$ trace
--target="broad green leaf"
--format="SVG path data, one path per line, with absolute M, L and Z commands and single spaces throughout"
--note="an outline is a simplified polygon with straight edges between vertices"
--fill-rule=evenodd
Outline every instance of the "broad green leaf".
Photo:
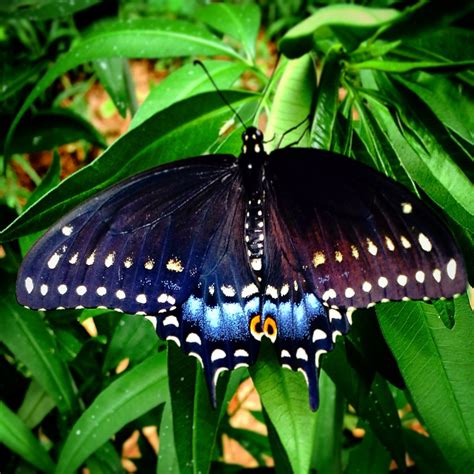
M 158 455 L 157 474 L 167 474 L 175 472 L 179 472 L 179 464 L 176 450 L 173 429 L 173 421 L 171 401 L 167 399 L 164 409 L 163 414 L 159 428 L 159 438 L 160 442 Z
M 294 472 L 308 472 L 310 466 L 314 439 L 314 432 L 317 414 L 310 411 L 307 387 L 302 375 L 282 368 L 277 361 L 272 347 L 267 344 L 262 344 L 258 361 L 250 370 L 251 375 L 261 399 L 266 412 L 272 423 L 285 450 Z
M 116 327 L 105 354 L 103 369 L 104 373 L 115 368 L 119 362 L 126 358 L 129 359 L 130 364 L 133 365 L 140 362 L 147 357 L 157 349 L 158 341 L 155 331 L 151 323 L 144 318 L 137 315 L 122 315 L 122 318 Z
M 375 368 L 365 360 L 346 339 L 345 345 L 336 343 L 336 348 L 323 359 L 322 369 L 328 374 L 347 400 L 355 409 L 358 415 L 369 423 L 371 428 L 385 447 L 389 450 L 399 466 L 404 466 L 404 449 L 400 422 L 396 406 L 387 383 L 378 373 L 374 373 Z
M 409 175 L 428 195 L 434 201 L 453 219 L 464 228 L 474 230 L 474 200 L 472 199 L 474 187 L 459 167 L 444 153 L 442 149 L 433 147 L 428 156 L 421 148 L 416 151 L 412 148 L 403 135 L 396 120 L 385 106 L 370 96 L 366 96 L 371 106 L 371 110 L 379 125 L 383 130 L 403 166 Z
M 61 450 L 56 471 L 58 473 L 75 472 L 85 460 L 124 426 L 131 421 L 137 418 L 151 409 L 166 401 L 167 386 L 166 359 L 166 352 L 160 352 L 127 371 L 100 393 L 92 403 L 84 412 L 72 427 Z
M 113 58 L 107 58 L 96 60 L 93 63 L 95 70 L 100 82 L 104 87 L 114 103 L 121 116 L 125 118 L 128 108 L 134 114 L 138 106 L 136 102 L 135 91 L 134 93 L 129 65 L 126 59 L 118 57 Z
M 383 71 L 392 73 L 401 74 L 419 71 L 424 71 L 436 73 L 454 73 L 467 70 L 474 65 L 474 60 L 451 62 L 421 61 L 401 61 L 379 60 L 374 59 L 356 63 L 351 63 L 348 67 L 348 71 L 353 73 L 365 69 L 369 69 Z
M 256 4 L 248 3 L 244 5 L 234 5 L 226 3 L 213 3 L 205 6 L 196 11 L 195 17 L 199 20 L 205 23 L 215 30 L 231 37 L 237 40 L 243 45 L 248 59 L 254 61 L 255 59 L 255 47 L 260 24 L 260 9 Z
M 43 60 L 33 63 L 26 64 L 21 67 L 19 65 L 12 62 L 12 57 L 9 62 L 6 58 L 2 58 L 5 62 L 2 68 L 2 73 L 0 77 L 0 103 L 11 97 L 19 93 L 27 84 L 33 84 L 44 70 L 46 65 L 45 61 Z
M 119 21 L 96 24 L 93 30 L 80 41 L 69 51 L 58 59 L 40 80 L 25 101 L 14 120 L 8 133 L 5 148 L 9 150 L 9 144 L 20 120 L 33 103 L 53 82 L 57 78 L 69 70 L 79 65 L 90 61 L 116 57 L 139 58 L 160 58 L 197 55 L 221 55 L 241 59 L 235 51 L 222 43 L 220 39 L 201 26 L 179 20 L 149 19 L 138 19 L 124 22 Z
M 317 9 L 315 13 L 288 31 L 280 42 L 280 49 L 288 58 L 295 58 L 310 51 L 313 47 L 313 41 L 317 41 L 338 36 L 340 41 L 349 49 L 359 44 L 361 40 L 367 38 L 381 26 L 395 20 L 400 13 L 393 9 L 372 8 L 351 4 L 337 4 Z M 337 28 L 337 34 L 333 30 Z
M 19 417 L 7 407 L 4 403 L 0 401 L 0 443 L 4 444 L 8 449 L 14 452 L 40 470 L 51 473 L 54 469 L 54 464 L 52 460 L 45 449 Z
M 210 395 L 201 368 L 196 368 L 196 362 L 193 358 L 186 355 L 172 343 L 168 345 L 168 366 L 170 395 L 172 406 L 175 448 L 178 455 L 178 461 L 181 473 L 191 473 L 208 472 L 217 439 L 217 434 L 220 421 L 226 411 L 228 403 L 235 392 L 241 380 L 240 371 L 233 371 L 229 378 L 228 372 L 218 380 L 216 398 L 216 408 L 211 406 Z
M 395 78 L 421 98 L 421 100 L 427 104 L 444 124 L 458 134 L 470 144 L 474 144 L 474 104 L 472 91 L 465 87 L 458 87 L 448 79 L 430 75 L 425 73 L 417 75 L 416 82 L 398 76 Z M 455 108 L 452 104 L 456 104 Z
M 413 459 L 420 474 L 445 473 L 453 472 L 452 470 L 444 458 L 434 440 L 430 437 L 420 434 L 415 431 L 407 429 L 404 429 L 404 437 L 409 455 Z
M 86 466 L 90 473 L 97 474 L 108 474 L 125 473 L 126 472 L 123 467 L 121 457 L 110 441 L 102 446 L 91 456 L 87 459 Z
M 312 467 L 320 474 L 339 474 L 343 472 L 342 467 L 342 459 L 341 455 L 343 438 L 342 437 L 343 419 L 345 408 L 345 401 L 341 394 L 333 382 L 325 372 L 320 372 L 319 384 L 320 406 L 318 410 L 315 428 L 314 443 L 312 458 Z
M 304 121 L 309 117 L 312 110 L 312 106 L 316 92 L 316 72 L 312 57 L 308 54 L 298 59 L 288 61 L 282 65 L 284 69 L 273 100 L 268 124 L 266 130 L 266 139 L 275 139 L 269 144 L 273 149 L 277 146 L 283 135 L 285 135 L 282 146 L 298 141 L 309 124 Z M 309 146 L 309 137 L 306 132 L 299 143 L 300 146 Z
M 472 380 L 474 380 L 474 347 L 471 342 L 474 329 L 474 320 L 467 296 L 455 299 L 456 319 L 455 327 L 451 331 L 445 327 L 434 306 L 420 302 L 415 302 L 380 305 L 376 307 L 379 321 L 385 338 L 397 361 L 413 400 L 431 437 L 442 451 L 453 472 L 471 472 L 474 468 L 474 411 L 472 407 Z
M 385 473 L 390 471 L 391 457 L 389 453 L 377 438 L 368 426 L 364 426 L 365 434 L 362 442 L 355 447 L 351 449 L 345 474 L 362 474 Z
M 209 79 L 200 67 L 192 64 L 187 64 L 170 74 L 152 89 L 132 120 L 130 128 L 133 128 L 140 124 L 154 114 L 180 101 L 204 92 L 215 91 L 214 87 Z M 209 60 L 203 62 L 220 90 L 228 89 L 233 86 L 236 81 L 247 68 L 243 63 L 239 63 L 221 60 Z
M 413 54 L 413 51 L 419 52 L 415 56 L 418 58 L 444 59 L 446 61 L 466 61 L 471 60 L 474 56 L 474 33 L 470 29 L 453 26 L 450 26 L 429 31 L 424 34 L 406 38 L 403 41 L 403 46 L 408 49 L 409 53 Z M 405 51 L 403 47 L 402 51 Z
M 124 178 L 153 167 L 176 159 L 200 155 L 216 140 L 221 124 L 230 114 L 229 108 L 216 93 L 204 93 L 178 103 L 153 116 L 121 137 L 105 151 L 102 156 L 66 179 L 14 221 L 5 231 L 0 233 L 0 239 L 8 240 L 40 230 L 51 224 L 66 212 L 92 195 Z M 224 91 L 229 102 L 235 107 L 254 101 L 255 97 L 252 93 L 229 91 Z
M 340 79 L 341 71 L 341 48 L 338 44 L 330 50 L 324 60 L 323 67 L 318 87 L 316 109 L 311 132 L 311 147 L 324 150 L 332 150 L 331 144 L 333 139 L 334 128 L 336 123 L 336 117 L 338 108 Z
M 24 422 L 27 427 L 31 429 L 37 426 L 50 411 L 54 409 L 55 405 L 54 401 L 37 381 L 33 379 L 30 383 L 27 390 L 23 401 L 18 411 L 19 418 Z
M 87 121 L 79 115 L 68 109 L 54 109 L 39 112 L 31 117 L 22 121 L 21 126 L 17 128 L 10 144 L 10 151 L 13 153 L 31 153 L 40 151 L 51 150 L 55 147 L 65 144 L 74 142 L 82 139 L 104 148 L 107 146 L 103 138 L 97 130 Z M 0 147 L 3 148 L 5 144 L 4 140 L 0 139 Z
M 5 17 L 26 18 L 32 20 L 45 20 L 57 18 L 63 18 L 64 16 L 71 15 L 79 11 L 87 8 L 100 2 L 100 0 L 13 0 L 0 3 L 0 19 L 3 15 Z
M 0 321 L 0 339 L 12 352 L 18 360 L 25 364 L 31 372 L 33 377 L 49 394 L 62 414 L 69 416 L 78 410 L 78 403 L 76 391 L 70 372 L 60 356 L 53 335 L 47 327 L 39 312 L 28 310 L 19 305 L 14 301 L 13 288 L 9 288 L 10 292 L 8 296 L 4 294 L 0 295 L 0 304 L 3 309 Z

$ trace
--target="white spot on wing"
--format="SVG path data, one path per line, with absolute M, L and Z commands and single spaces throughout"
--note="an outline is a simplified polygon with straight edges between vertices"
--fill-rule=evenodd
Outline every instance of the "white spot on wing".
M 189 333 L 186 338 L 186 342 L 201 345 L 202 343 L 201 339 L 199 335 L 195 333 Z
M 315 363 L 316 367 L 319 367 L 320 359 L 321 355 L 328 352 L 324 349 L 321 349 L 317 351 L 315 355 Z
M 442 275 L 440 269 L 436 268 L 435 270 L 434 268 L 432 275 L 433 273 L 433 278 L 434 278 L 436 282 L 440 283 Z
M 96 291 L 96 292 L 99 296 L 103 296 L 107 293 L 107 289 L 104 287 L 98 287 Z
M 315 329 L 312 336 L 312 341 L 313 343 L 319 340 L 323 340 L 326 339 L 327 335 L 326 334 L 323 330 L 319 329 Z
M 82 285 L 81 285 L 76 288 L 76 293 L 80 296 L 82 296 L 87 293 L 87 289 L 86 286 Z
M 63 295 L 66 293 L 68 289 L 66 285 L 64 284 L 60 284 L 62 285 L 59 285 L 57 289 L 60 294 Z
M 447 267 L 447 271 L 448 277 L 452 280 L 454 280 L 456 275 L 457 265 L 456 261 L 453 259 L 452 259 L 448 262 Z
M 157 323 L 157 318 L 154 316 L 150 316 L 149 315 L 145 316 L 145 320 L 146 319 L 151 322 L 156 331 Z
M 367 246 L 369 253 L 376 257 L 378 250 L 377 246 L 373 243 L 371 239 L 367 239 Z
M 42 284 L 40 288 L 40 291 L 41 295 L 45 296 L 48 292 L 48 285 L 44 284 Z
M 336 298 L 337 295 L 334 289 L 331 288 L 323 293 L 322 298 L 325 302 L 326 301 L 331 298 Z
M 117 292 L 115 294 L 116 297 L 121 300 L 125 299 L 126 295 L 124 291 L 122 290 L 117 290 Z
M 218 360 L 226 358 L 226 353 L 221 349 L 216 349 L 212 352 L 211 357 L 211 362 L 214 362 Z
M 179 326 L 179 322 L 175 315 L 170 315 L 163 319 L 163 326 L 167 326 L 172 325 L 178 328 Z
M 405 214 L 410 214 L 412 211 L 412 207 L 411 203 L 407 202 L 402 202 L 401 204 L 402 208 L 402 212 Z
M 114 252 L 110 252 L 105 259 L 104 264 L 107 268 L 111 267 L 114 264 L 115 260 L 116 253 Z
M 129 268 L 133 265 L 133 261 L 132 257 L 128 256 L 124 261 L 123 263 L 125 268 Z
M 252 259 L 251 262 L 252 269 L 255 271 L 260 271 L 262 268 L 262 262 L 261 258 L 254 258 L 256 259 Z
M 268 285 L 266 289 L 266 295 L 268 295 L 272 297 L 274 299 L 278 299 L 278 290 L 274 287 L 270 285 Z
M 333 331 L 332 335 L 332 339 L 333 343 L 335 343 L 338 336 L 342 336 L 342 333 L 340 331 L 336 330 L 334 331 Z
M 174 341 L 177 345 L 179 347 L 181 346 L 181 342 L 180 341 L 176 336 L 170 335 L 166 337 L 167 340 Z
M 418 283 L 423 283 L 425 279 L 425 274 L 424 272 L 420 270 L 421 271 L 417 271 L 415 275 L 415 278 Z
M 405 236 L 401 235 L 400 238 L 400 242 L 401 240 L 402 246 L 406 249 L 407 249 L 411 248 L 411 244 L 410 242 Z
M 250 283 L 252 284 L 247 285 L 242 289 L 241 293 L 241 297 L 243 298 L 247 298 L 257 293 L 258 293 L 258 288 L 254 283 Z
M 237 349 L 234 353 L 234 357 L 244 357 L 248 358 L 249 357 L 249 353 L 246 350 L 242 349 Z
M 227 297 L 234 297 L 236 294 L 236 292 L 233 286 L 231 285 L 222 285 L 221 288 L 222 293 Z
M 73 226 L 69 225 L 65 225 L 61 230 L 64 236 L 69 236 L 71 235 L 73 230 Z
M 352 288 L 348 287 L 345 291 L 345 296 L 346 298 L 350 298 L 354 297 L 355 293 L 355 292 Z
M 73 254 L 69 260 L 69 263 L 72 264 L 76 264 L 78 260 L 79 253 L 77 252 Z
M 301 347 L 297 349 L 296 354 L 296 358 L 299 359 L 307 361 L 308 360 L 308 356 L 307 353 L 304 348 Z
M 34 288 L 34 284 L 32 279 L 31 277 L 27 277 L 25 280 L 25 288 L 28 294 L 31 294 Z
M 369 292 L 371 291 L 372 287 L 371 283 L 370 283 L 367 281 L 365 281 L 362 286 L 363 291 L 368 293 Z
M 330 309 L 329 312 L 329 320 L 331 321 L 334 319 L 341 320 L 342 318 L 342 316 L 340 312 L 335 309 Z
M 420 233 L 418 237 L 418 240 L 421 247 L 424 251 L 428 252 L 432 250 L 432 245 L 429 239 L 422 233 Z
M 397 283 L 401 286 L 406 286 L 408 279 L 406 275 L 400 274 L 397 278 Z
M 95 249 L 89 256 L 86 260 L 86 265 L 90 266 L 94 264 L 95 258 Z
M 386 288 L 388 286 L 388 282 L 387 278 L 386 278 L 382 276 L 378 279 L 378 283 L 379 287 L 384 288 Z
M 287 350 L 283 349 L 280 354 L 280 357 L 283 358 L 290 358 L 291 356 L 289 352 Z
M 57 264 L 58 264 L 61 257 L 61 256 L 62 255 L 57 252 L 50 257 L 47 264 L 48 266 L 48 268 L 52 269 L 56 268 Z
M 136 301 L 141 304 L 146 304 L 147 300 L 146 295 L 144 294 L 138 294 L 136 297 Z

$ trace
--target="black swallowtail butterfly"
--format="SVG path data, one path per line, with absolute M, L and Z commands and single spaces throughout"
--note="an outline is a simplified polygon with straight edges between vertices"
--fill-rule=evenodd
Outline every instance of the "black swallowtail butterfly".
M 213 155 L 191 158 L 153 169 L 128 179 L 95 196 L 66 215 L 41 238 L 26 256 L 17 279 L 17 298 L 20 303 L 34 309 L 87 308 L 112 308 L 118 311 L 147 315 L 154 323 L 160 337 L 171 340 L 202 363 L 212 395 L 221 371 L 251 364 L 256 360 L 260 340 L 264 335 L 274 343 L 282 366 L 302 372 L 308 384 L 311 408 L 318 407 L 318 370 L 321 355 L 333 349 L 336 337 L 349 331 L 353 311 L 384 301 L 452 297 L 466 289 L 466 275 L 463 260 L 448 231 L 433 212 L 405 188 L 361 163 L 331 152 L 300 148 L 279 148 L 268 155 L 264 152 L 262 131 L 252 127 L 244 132 L 241 156 Z

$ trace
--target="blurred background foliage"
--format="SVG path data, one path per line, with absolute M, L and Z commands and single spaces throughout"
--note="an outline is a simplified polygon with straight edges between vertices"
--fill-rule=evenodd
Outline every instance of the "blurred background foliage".
M 310 128 L 299 144 L 344 153 L 400 181 L 432 206 L 457 237 L 472 278 L 474 213 L 473 164 L 473 2 L 371 0 L 351 2 L 337 1 L 269 0 L 216 3 L 194 0 L 14 0 L 0 3 L 0 144 L 2 173 L 0 177 L 0 371 L 0 472 L 124 472 L 255 472 L 381 473 L 385 472 L 466 473 L 474 471 L 474 414 L 472 391 L 474 379 L 473 317 L 467 294 L 454 301 L 389 303 L 355 313 L 353 331 L 324 358 L 320 384 L 321 405 L 317 413 L 310 413 L 303 377 L 279 368 L 269 345 L 263 344 L 259 362 L 249 372 L 243 368 L 221 377 L 218 409 L 212 410 L 200 368 L 173 346 L 159 340 L 147 319 L 100 310 L 33 312 L 17 305 L 14 294 L 15 277 L 23 255 L 45 228 L 78 203 L 116 181 L 158 164 L 210 152 L 239 153 L 241 128 L 193 60 L 202 59 L 226 96 L 247 122 L 261 126 L 274 147 L 283 133 L 310 116 Z M 288 144 L 301 136 L 301 129 L 285 136 Z

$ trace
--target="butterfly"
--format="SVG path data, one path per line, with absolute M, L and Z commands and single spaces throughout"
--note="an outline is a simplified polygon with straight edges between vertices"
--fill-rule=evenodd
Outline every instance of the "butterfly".
M 272 340 L 282 366 L 302 373 L 308 385 L 311 409 L 318 408 L 318 377 L 321 355 L 333 349 L 337 336 L 348 333 L 354 309 L 370 307 L 379 302 L 452 297 L 466 290 L 466 273 L 463 259 L 449 232 L 434 212 L 404 187 L 367 166 L 337 153 L 305 148 L 279 148 L 267 155 L 262 131 L 251 126 L 244 131 L 241 156 L 219 154 L 195 157 L 164 165 L 129 178 L 101 192 L 67 214 L 41 237 L 25 258 L 19 272 L 16 291 L 19 303 L 33 309 L 102 308 L 148 316 L 161 338 L 173 341 L 202 364 L 212 398 L 220 372 L 255 363 L 262 337 Z

